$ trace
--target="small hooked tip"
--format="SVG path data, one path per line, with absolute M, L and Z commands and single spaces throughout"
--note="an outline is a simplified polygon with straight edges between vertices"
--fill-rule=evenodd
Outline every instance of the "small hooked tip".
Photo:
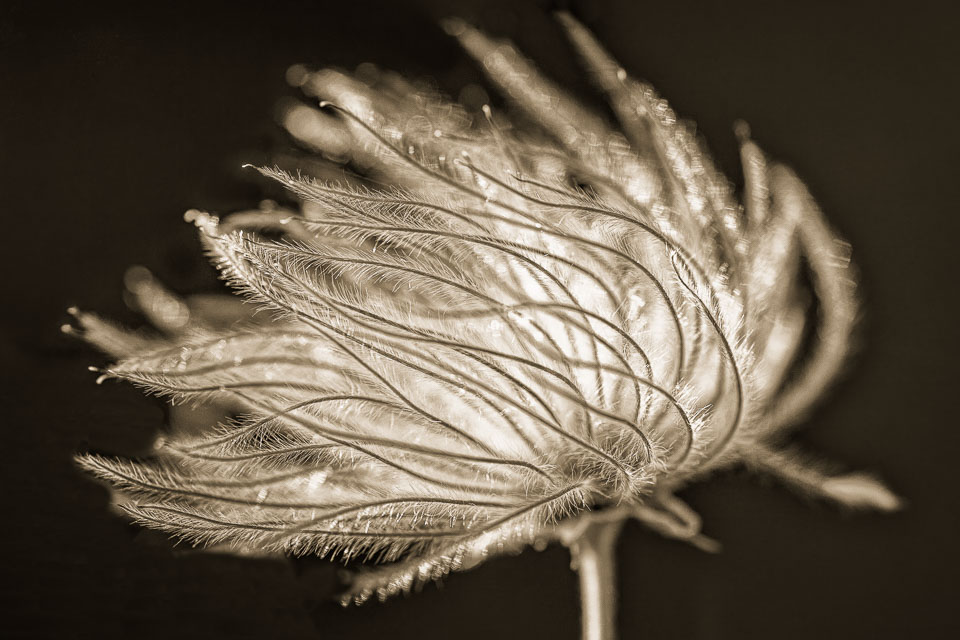
M 151 271 L 142 265 L 133 265 L 127 269 L 123 277 L 124 285 L 128 291 L 135 294 L 154 284 L 156 280 Z
M 870 509 L 887 512 L 899 511 L 905 507 L 904 501 L 881 482 L 868 474 L 860 473 L 851 473 L 829 478 L 823 482 L 822 489 L 826 495 L 841 504 L 851 508 Z
M 306 65 L 298 63 L 290 66 L 287 70 L 285 75 L 285 79 L 290 86 L 295 87 L 301 87 L 309 80 L 310 73 Z
M 467 22 L 460 18 L 452 16 L 438 20 L 442 29 L 449 35 L 453 37 L 459 37 L 466 31 L 469 26 Z
M 742 119 L 737 119 L 733 124 L 733 129 L 734 133 L 741 145 L 745 144 L 751 141 L 751 129 L 748 123 Z
M 92 373 L 101 374 L 96 378 L 95 383 L 100 386 L 104 381 L 112 377 L 111 373 L 108 370 L 92 365 L 87 367 L 87 370 Z
M 65 323 L 60 326 L 60 330 L 63 334 L 75 336 L 80 334 L 80 329 L 72 324 L 68 323 Z M 77 306 L 71 306 L 66 309 L 67 314 L 79 322 L 81 316 L 81 312 Z
M 722 543 L 719 541 L 703 534 L 697 534 L 685 540 L 685 541 L 697 549 L 706 553 L 715 554 L 721 553 L 723 549 Z
M 573 37 L 594 39 L 594 37 L 588 30 L 567 8 L 568 3 L 564 2 L 554 2 L 555 7 L 551 12 L 553 17 L 563 28 L 567 30 L 568 34 Z
M 195 209 L 190 209 L 184 213 L 184 220 L 189 223 L 193 223 L 200 230 L 209 235 L 217 235 L 217 229 L 219 222 L 219 218 L 202 211 Z

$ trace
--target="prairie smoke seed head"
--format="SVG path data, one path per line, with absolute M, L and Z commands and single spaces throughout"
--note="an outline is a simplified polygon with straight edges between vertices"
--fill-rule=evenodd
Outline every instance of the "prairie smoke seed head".
M 130 298 L 159 330 L 155 335 L 127 332 L 91 314 L 74 311 L 75 330 L 119 360 L 101 373 L 204 411 L 177 413 L 183 423 L 141 462 L 84 454 L 79 464 L 116 487 L 131 518 L 196 543 L 252 550 L 369 559 L 384 565 L 356 576 L 343 602 L 382 598 L 502 553 L 556 539 L 575 548 L 596 523 L 634 517 L 663 534 L 715 551 L 716 543 L 701 534 L 699 518 L 672 493 L 708 472 L 738 463 L 778 476 L 795 488 L 851 506 L 893 510 L 898 499 L 868 475 L 831 476 L 775 447 L 778 435 L 802 418 L 840 369 L 857 310 L 849 261 L 803 184 L 790 170 L 769 160 L 738 124 L 745 179 L 742 206 L 693 134 L 649 85 L 629 78 L 579 23 L 561 13 L 560 21 L 621 123 L 618 130 L 561 91 L 515 51 L 457 20 L 444 23 L 508 99 L 541 127 L 521 131 L 485 104 L 477 115 L 368 64 L 359 77 L 295 66 L 287 77 L 317 104 L 290 107 L 283 122 L 311 153 L 312 178 L 275 167 L 256 168 L 288 189 L 300 203 L 295 211 L 270 202 L 223 219 L 194 209 L 185 213 L 225 280 L 267 313 L 217 297 L 175 297 L 142 267 L 127 276 Z M 323 166 L 348 164 L 357 176 L 326 180 Z M 815 319 L 805 303 L 811 293 L 818 301 Z

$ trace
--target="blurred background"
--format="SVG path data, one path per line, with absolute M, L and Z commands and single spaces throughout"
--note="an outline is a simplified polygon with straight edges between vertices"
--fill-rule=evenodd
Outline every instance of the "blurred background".
M 563 547 L 498 559 L 410 597 L 343 610 L 334 601 L 337 567 L 316 559 L 284 561 L 204 554 L 129 525 L 109 510 L 109 492 L 74 469 L 70 455 L 81 448 L 127 455 L 144 453 L 165 422 L 163 404 L 119 383 L 97 386 L 86 366 L 104 364 L 103 357 L 58 331 L 71 304 L 135 326 L 143 322 L 122 303 L 123 275 L 129 265 L 145 264 L 179 294 L 221 290 L 182 212 L 194 207 L 223 213 L 257 204 L 268 188 L 241 164 L 266 162 L 292 143 L 275 124 L 277 101 L 295 94 L 283 77 L 292 63 L 352 69 L 366 61 L 416 77 L 431 77 L 452 97 L 490 87 L 436 21 L 453 14 L 514 42 L 560 83 L 599 105 L 549 12 L 567 7 L 592 29 L 631 73 L 654 83 L 682 116 L 694 119 L 731 180 L 741 180 L 731 123 L 745 118 L 761 146 L 799 171 L 833 223 L 852 244 L 863 277 L 866 302 L 860 350 L 848 374 L 798 435 L 801 445 L 855 468 L 878 472 L 908 501 L 908 510 L 892 517 L 847 515 L 740 472 L 725 473 L 682 493 L 725 549 L 715 557 L 628 525 L 619 545 L 622 638 L 960 638 L 956 612 L 958 554 L 956 374 L 957 174 L 957 22 L 944 3 L 911 2 L 894 9 L 874 3 L 663 2 L 385 2 L 139 3 L 53 5 L 6 0 L 0 7 L 0 207 L 4 228 L 2 295 L 2 527 L 7 555 L 1 574 L 4 637 L 465 638 L 577 638 L 579 631 L 576 581 Z

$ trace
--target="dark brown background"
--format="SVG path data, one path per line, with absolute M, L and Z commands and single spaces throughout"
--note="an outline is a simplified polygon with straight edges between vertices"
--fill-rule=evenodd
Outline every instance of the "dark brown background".
M 450 94 L 481 77 L 466 56 L 435 26 L 437 17 L 455 13 L 516 42 L 552 75 L 583 95 L 589 90 L 544 3 L 472 2 L 452 7 L 430 2 L 266 2 L 230 5 L 67 7 L 7 0 L 0 10 L 0 208 L 3 217 L 2 408 L 2 531 L 6 534 L 0 634 L 14 637 L 471 638 L 575 638 L 578 634 L 577 588 L 563 548 L 496 560 L 410 598 L 344 610 L 328 601 L 336 576 L 324 561 L 276 562 L 197 553 L 130 526 L 107 510 L 108 491 L 74 471 L 69 456 L 79 448 L 133 454 L 145 448 L 164 419 L 159 404 L 122 385 L 95 386 L 86 366 L 103 358 L 57 332 L 71 303 L 136 324 L 121 302 L 122 274 L 129 264 L 146 264 L 181 293 L 218 288 L 181 213 L 191 206 L 223 211 L 257 202 L 264 187 L 239 165 L 269 159 L 269 151 L 289 143 L 271 122 L 275 101 L 290 93 L 283 72 L 294 61 L 351 68 L 367 59 L 409 74 L 434 76 Z M 835 224 L 853 244 L 867 299 L 862 351 L 850 373 L 799 437 L 810 448 L 853 466 L 880 472 L 910 503 L 901 515 L 849 517 L 734 471 L 683 493 L 704 517 L 706 532 L 726 545 L 723 554 L 712 557 L 629 525 L 620 545 L 623 638 L 960 638 L 956 607 L 958 561 L 956 380 L 957 166 L 956 20 L 935 5 L 914 1 L 892 10 L 873 3 L 805 3 L 773 10 L 766 2 L 570 3 L 630 71 L 653 81 L 683 115 L 696 119 L 726 171 L 740 179 L 730 122 L 745 117 L 764 148 L 798 168 Z

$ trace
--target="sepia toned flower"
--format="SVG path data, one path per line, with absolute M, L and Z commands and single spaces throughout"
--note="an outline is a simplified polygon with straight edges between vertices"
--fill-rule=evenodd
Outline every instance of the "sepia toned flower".
M 271 203 L 223 218 L 193 210 L 186 214 L 225 280 L 256 306 L 210 297 L 177 298 L 141 267 L 127 274 L 130 296 L 160 332 L 150 335 L 122 330 L 92 314 L 76 312 L 73 330 L 118 359 L 101 377 L 127 380 L 178 405 L 207 408 L 159 441 L 153 456 L 138 461 L 85 453 L 80 465 L 116 487 L 120 507 L 136 521 L 193 542 L 244 551 L 310 554 L 378 563 L 354 576 L 343 603 L 383 598 L 500 554 L 559 541 L 577 552 L 582 573 L 611 570 L 596 545 L 610 544 L 623 520 L 634 517 L 660 533 L 714 551 L 718 544 L 701 533 L 700 519 L 674 493 L 713 472 L 739 464 L 776 477 L 804 493 L 856 508 L 897 509 L 898 498 L 867 473 L 835 473 L 782 444 L 785 433 L 801 421 L 844 365 L 858 311 L 848 247 L 833 233 L 806 188 L 791 170 L 766 158 L 743 123 L 738 125 L 744 176 L 742 204 L 693 132 L 649 85 L 629 78 L 575 19 L 561 13 L 560 21 L 620 123 L 615 128 L 547 80 L 515 50 L 454 19 L 445 24 L 516 111 L 509 119 L 484 104 L 477 113 L 396 75 L 363 64 L 356 74 L 293 67 L 287 78 L 316 102 L 287 105 L 282 123 L 310 154 L 300 168 L 261 167 L 256 170 L 285 186 L 299 204 L 292 209 Z

